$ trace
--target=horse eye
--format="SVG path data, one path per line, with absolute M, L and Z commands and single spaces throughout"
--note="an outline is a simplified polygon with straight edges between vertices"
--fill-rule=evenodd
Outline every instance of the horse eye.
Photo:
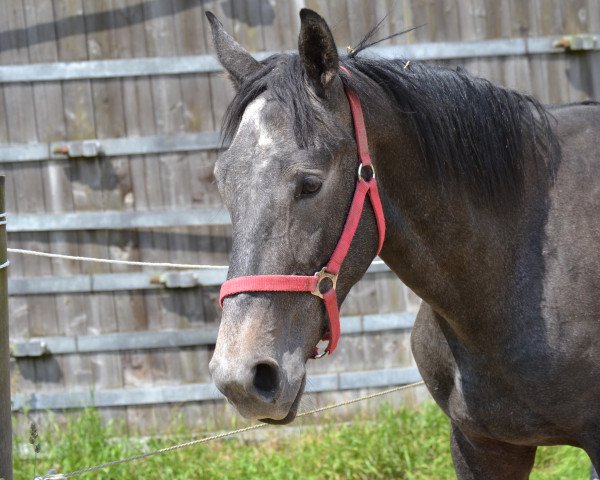
M 321 180 L 315 177 L 305 177 L 302 182 L 302 186 L 301 193 L 303 195 L 309 195 L 317 193 L 320 189 L 322 184 Z

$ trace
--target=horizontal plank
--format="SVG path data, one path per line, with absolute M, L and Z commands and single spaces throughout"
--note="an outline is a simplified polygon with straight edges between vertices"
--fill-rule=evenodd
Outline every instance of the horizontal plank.
M 99 335 L 60 336 L 25 339 L 11 339 L 11 355 L 16 358 L 39 357 L 46 355 L 75 354 L 135 350 L 143 350 L 190 347 L 213 345 L 217 337 L 217 327 L 201 328 L 154 332 L 143 331 L 123 332 Z M 341 318 L 341 330 L 343 335 L 350 334 L 378 333 L 388 331 L 408 329 L 412 328 L 416 315 L 412 312 L 394 312 L 396 313 L 361 315 L 357 316 L 345 316 Z
M 45 160 L 51 157 L 50 148 L 50 144 L 38 143 L 40 144 L 12 144 L 0 145 L 0 163 L 12 163 Z
M 142 58 L 136 58 L 71 62 L 42 63 L 23 65 L 7 65 L 0 67 L 0 83 L 19 82 L 59 81 L 87 79 L 100 79 L 118 77 L 130 77 L 156 75 L 172 75 L 217 72 L 223 70 L 216 57 L 208 55 L 200 56 L 181 56 Z
M 164 135 L 156 135 L 141 137 L 131 137 L 96 139 L 91 139 L 79 141 L 32 144 L 14 144 L 0 145 L 0 163 L 14 163 L 53 160 L 63 160 L 73 158 L 99 158 L 119 156 L 142 155 L 179 152 L 215 150 L 221 148 L 220 134 L 216 132 L 199 132 Z
M 600 49 L 599 37 L 595 35 L 581 34 L 583 35 L 532 37 L 455 42 L 442 42 L 422 43 L 404 46 L 384 46 L 368 50 L 362 55 L 389 59 L 402 58 L 413 60 L 445 60 L 475 58 L 517 56 L 543 54 L 556 54 L 572 51 L 556 44 L 568 38 L 573 46 L 573 51 L 584 50 L 596 50 Z
M 182 56 L 85 61 L 79 62 L 66 62 L 0 66 L 0 83 L 25 82 L 39 82 L 90 79 L 117 78 L 159 75 L 172 75 L 222 72 L 222 67 L 213 55 L 200 55 L 198 56 Z M 373 47 L 360 54 L 365 57 L 404 58 L 414 60 L 435 60 L 492 57 L 561 53 L 565 52 L 565 47 L 556 47 L 555 44 L 566 37 L 546 36 L 540 37 L 453 42 L 439 42 Z M 575 49 L 596 50 L 600 48 L 597 35 L 574 35 L 572 43 Z M 260 61 L 277 52 L 260 52 L 252 55 Z M 347 52 L 340 50 L 343 57 Z
M 40 214 L 30 213 L 8 214 L 7 232 L 39 232 L 58 231 L 143 229 L 177 227 L 208 226 L 221 226 L 230 224 L 230 216 L 224 207 L 214 208 L 202 207 L 204 208 L 145 211 L 103 211 L 51 214 Z
M 9 296 L 48 294 L 89 293 L 138 290 L 160 289 L 162 285 L 151 282 L 153 275 L 149 273 L 138 272 L 132 273 L 121 273 L 63 276 L 50 276 L 10 278 L 8 288 Z M 223 282 L 214 282 L 215 286 Z M 222 269 L 218 274 L 224 274 Z
M 100 407 L 117 407 L 222 400 L 223 396 L 212 383 L 193 384 L 122 389 L 109 389 L 68 392 L 17 394 L 12 397 L 12 411 L 26 410 L 30 411 L 39 410 L 50 410 L 80 408 L 91 406 Z M 346 372 L 310 376 L 307 381 L 306 393 L 318 393 L 369 388 L 383 388 L 412 383 L 420 381 L 421 377 L 417 369 L 412 367 L 364 371 Z
M 222 268 L 194 270 L 171 271 L 159 273 L 144 272 L 59 276 L 14 277 L 9 279 L 8 292 L 10 296 L 48 294 L 89 293 L 159 289 L 164 288 L 193 288 L 201 286 L 219 286 L 226 280 L 227 270 Z M 389 268 L 385 264 L 377 262 L 370 265 L 366 273 L 390 272 Z
M 132 155 L 155 154 L 173 152 L 214 150 L 221 147 L 219 132 L 201 132 L 170 135 L 157 135 L 142 137 L 113 138 L 36 144 L 16 144 L 0 145 L 0 163 L 12 163 L 88 157 L 93 158 Z M 568 38 L 573 48 L 592 50 L 600 48 L 597 35 L 577 35 L 569 37 L 542 37 L 523 39 L 510 39 L 447 43 L 427 43 L 402 46 L 391 46 L 379 47 L 366 51 L 361 55 L 392 59 L 400 56 L 413 59 L 437 59 L 470 58 L 481 56 L 505 56 L 561 52 L 566 49 L 553 46 L 558 40 Z M 113 72 L 114 76 L 133 71 L 154 71 L 157 67 L 164 68 L 166 73 L 187 73 L 180 70 L 181 59 L 197 58 L 198 62 L 185 63 L 186 68 L 196 65 L 211 71 L 217 64 L 211 56 L 199 57 L 169 57 L 160 62 L 155 59 L 139 58 L 123 60 L 95 61 L 67 64 L 44 64 L 42 70 L 49 73 L 53 66 L 58 66 L 68 72 Z M 0 79 L 3 69 L 39 68 L 35 65 L 0 66 Z M 257 56 L 263 58 L 271 54 L 267 52 Z M 88 65 L 89 70 L 84 69 L 80 64 Z M 121 68 L 121 63 L 125 64 L 126 68 Z M 96 64 L 102 65 L 96 68 Z

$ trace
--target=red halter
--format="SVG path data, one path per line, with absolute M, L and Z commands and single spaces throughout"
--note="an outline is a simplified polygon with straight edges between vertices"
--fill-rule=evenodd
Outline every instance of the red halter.
M 337 278 L 342 264 L 347 254 L 361 217 L 366 196 L 369 194 L 377 223 L 379 238 L 377 254 L 380 252 L 385 238 L 385 220 L 375 177 L 375 171 L 369 153 L 366 129 L 360 100 L 357 94 L 348 87 L 344 87 L 352 113 L 359 160 L 357 184 L 351 206 L 339 241 L 327 265 L 311 276 L 285 275 L 261 275 L 232 278 L 223 283 L 220 292 L 220 303 L 222 307 L 225 297 L 245 292 L 265 292 L 269 291 L 290 292 L 308 292 L 323 299 L 329 323 L 328 346 L 323 354 L 316 356 L 316 346 L 313 357 L 319 357 L 326 353 L 333 353 L 339 340 L 340 334 L 339 308 L 336 293 Z M 349 71 L 344 67 L 339 67 L 348 75 Z M 321 285 L 325 278 L 329 280 L 325 285 Z

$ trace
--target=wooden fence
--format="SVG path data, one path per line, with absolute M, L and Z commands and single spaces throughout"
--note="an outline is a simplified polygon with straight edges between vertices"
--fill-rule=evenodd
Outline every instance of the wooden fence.
M 353 45 L 384 16 L 381 36 L 417 25 L 425 26 L 384 44 L 378 53 L 457 65 L 502 84 L 535 94 L 549 104 L 600 98 L 600 3 L 595 0 L 455 0 L 335 1 L 214 0 L 11 0 L 0 18 L 0 167 L 6 177 L 9 247 L 126 260 L 226 265 L 230 245 L 228 219 L 213 181 L 219 125 L 233 92 L 212 56 L 205 10 L 214 11 L 239 41 L 253 53 L 295 49 L 299 27 L 298 10 L 307 5 L 328 18 L 339 46 Z M 123 418 L 132 432 L 154 433 L 169 429 L 179 417 L 191 428 L 224 427 L 232 412 L 212 389 L 207 368 L 219 319 L 217 294 L 223 271 L 183 272 L 76 262 L 10 254 L 10 333 L 13 346 L 12 379 L 14 409 L 66 408 L 95 401 L 105 416 Z M 345 335 L 335 356 L 312 364 L 308 403 L 317 404 L 388 384 L 413 381 L 416 374 L 409 350 L 410 325 L 420 301 L 389 272 L 375 265 L 349 296 L 343 308 Z M 575 35 L 568 51 L 553 44 L 564 35 Z M 403 399 L 414 400 L 418 394 L 408 393 Z

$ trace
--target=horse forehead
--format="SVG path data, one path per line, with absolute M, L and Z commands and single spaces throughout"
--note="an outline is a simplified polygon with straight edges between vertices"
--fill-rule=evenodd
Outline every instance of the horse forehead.
M 216 168 L 235 183 L 243 180 L 243 184 L 256 181 L 251 179 L 261 179 L 266 182 L 265 173 L 269 172 L 273 174 L 283 168 L 282 159 L 287 157 L 296 144 L 293 135 L 293 130 L 290 126 L 290 120 L 286 117 L 284 108 L 274 100 L 269 100 L 264 94 L 249 103 L 245 109 L 234 137 L 228 149 L 220 155 Z
M 255 147 L 263 152 L 277 150 L 278 146 L 277 140 L 283 138 L 287 121 L 283 113 L 283 109 L 275 101 L 269 100 L 264 96 L 260 96 L 249 104 L 245 110 L 240 123 L 237 136 L 251 136 Z

